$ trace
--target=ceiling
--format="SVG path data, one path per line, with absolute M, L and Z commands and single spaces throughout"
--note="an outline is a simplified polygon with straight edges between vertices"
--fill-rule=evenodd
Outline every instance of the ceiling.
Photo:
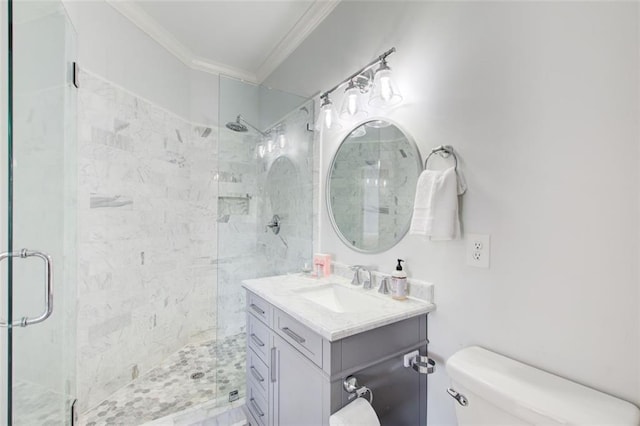
M 190 67 L 217 74 L 223 74 L 259 84 L 290 55 L 335 7 L 340 0 L 271 0 L 249 1 L 230 0 L 136 1 L 106 0 L 112 6 Z

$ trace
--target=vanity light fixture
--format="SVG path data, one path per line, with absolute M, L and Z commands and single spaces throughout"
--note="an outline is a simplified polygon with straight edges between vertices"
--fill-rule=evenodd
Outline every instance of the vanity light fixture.
M 331 129 L 338 130 L 342 128 L 342 125 L 339 123 L 337 115 L 332 102 L 329 98 L 329 93 L 326 93 L 321 96 L 322 102 L 321 104 L 319 116 L 316 122 L 316 129 L 319 130 L 323 126 L 327 129 Z
M 267 134 L 265 144 L 267 153 L 272 153 L 275 147 L 275 142 L 274 137 L 271 131 L 270 130 Z
M 337 120 L 337 115 L 328 96 L 346 83 L 348 83 L 341 106 L 340 117 L 344 119 L 353 118 L 360 118 L 366 114 L 366 110 L 362 106 L 362 95 L 370 92 L 369 104 L 377 108 L 394 106 L 403 99 L 392 77 L 391 69 L 387 62 L 387 57 L 397 50 L 393 47 L 333 87 L 320 95 L 321 103 L 319 116 L 316 121 L 316 129 L 318 130 L 323 127 L 329 129 L 338 129 L 342 127 Z M 372 67 L 379 65 L 378 69 L 373 74 Z
M 358 138 L 366 135 L 366 131 L 364 126 L 360 126 L 353 131 L 352 131 L 349 137 L 356 138 Z
M 380 64 L 374 75 L 373 86 L 369 100 L 369 104 L 375 107 L 383 107 L 396 105 L 402 101 L 402 97 L 393 78 L 391 70 L 387 63 L 386 59 L 383 59 Z
M 382 128 L 390 126 L 391 124 L 390 122 L 383 120 L 373 120 L 368 122 L 364 124 L 368 127 L 375 128 Z
M 286 145 L 286 138 L 284 128 L 280 128 L 278 132 L 277 140 L 279 148 L 282 149 L 284 149 Z
M 340 118 L 347 119 L 351 117 L 356 118 L 364 117 L 366 113 L 365 109 L 363 108 L 360 90 L 356 85 L 353 79 L 351 79 L 345 91 L 340 112 Z

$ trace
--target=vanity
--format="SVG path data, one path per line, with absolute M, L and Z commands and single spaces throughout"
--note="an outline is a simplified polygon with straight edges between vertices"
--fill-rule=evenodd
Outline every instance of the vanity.
M 436 308 L 432 301 L 432 286 L 424 291 L 427 300 L 412 299 L 396 301 L 378 292 L 351 285 L 347 279 L 339 276 L 318 279 L 296 274 L 243 281 L 243 285 L 247 291 L 247 383 L 246 405 L 251 425 L 265 426 L 270 425 L 329 425 L 329 416 L 350 402 L 357 394 L 345 391 L 343 383 L 349 376 L 356 377 L 359 386 L 367 386 L 373 394 L 373 407 L 382 425 L 407 425 L 426 424 L 427 376 L 404 366 L 404 355 L 416 351 L 425 357 L 427 348 L 427 314 Z M 370 395 L 365 391 L 362 396 L 368 399 Z
M 247 293 L 247 322 L 246 409 L 249 422 L 257 426 L 327 426 L 331 415 L 358 397 L 369 399 L 382 426 L 425 425 L 427 416 L 427 374 L 433 370 L 427 357 L 427 314 L 435 309 L 432 284 L 409 279 L 409 300 L 399 301 L 377 291 L 377 286 L 351 285 L 346 265 L 336 269 L 334 263 L 334 275 L 320 279 L 300 274 L 294 274 L 242 281 Z M 346 135 L 335 154 L 327 175 L 326 195 L 327 211 L 336 234 L 347 247 L 364 254 L 385 252 L 396 245 L 408 231 L 412 213 L 416 183 L 422 168 L 419 150 L 414 141 L 394 123 L 384 119 L 371 119 L 358 125 Z M 375 280 L 369 275 L 368 285 Z

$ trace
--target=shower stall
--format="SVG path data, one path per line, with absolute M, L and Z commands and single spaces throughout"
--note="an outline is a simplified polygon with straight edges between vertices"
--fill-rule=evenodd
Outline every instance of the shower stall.
M 245 396 L 245 303 L 241 280 L 298 271 L 312 259 L 313 102 L 293 95 L 219 76 L 218 122 L 195 122 L 163 108 L 75 64 L 76 34 L 61 3 L 55 1 L 11 2 L 2 24 L 4 46 L 11 30 L 11 49 L 3 49 L 3 77 L 5 98 L 3 127 L 9 129 L 1 159 L 11 174 L 2 176 L 4 253 L 10 253 L 0 264 L 3 278 L 1 320 L 15 323 L 14 327 L 0 327 L 3 339 L 1 409 L 6 424 L 72 425 L 74 413 L 83 425 L 160 423 L 202 419 L 240 407 Z M 53 263 L 53 312 L 46 320 L 22 328 L 21 317 L 36 318 L 49 299 L 44 262 L 49 256 Z
M 79 285 L 88 280 L 103 300 L 79 304 L 78 389 L 87 399 L 84 420 L 87 425 L 110 423 L 136 424 L 182 418 L 197 419 L 240 406 L 245 396 L 245 300 L 241 282 L 246 279 L 298 271 L 311 259 L 312 241 L 312 103 L 299 97 L 221 76 L 219 86 L 219 123 L 191 123 L 123 92 L 96 76 L 84 73 L 79 98 L 81 126 L 90 122 L 91 130 L 80 131 L 80 192 L 88 201 L 80 211 L 80 246 Z M 116 157 L 105 159 L 104 144 L 117 147 Z M 110 105 L 111 117 L 104 124 L 103 103 Z M 109 310 L 98 321 L 94 320 L 96 309 Z M 278 217 L 276 233 L 272 218 Z M 127 291 L 109 291 L 113 286 Z

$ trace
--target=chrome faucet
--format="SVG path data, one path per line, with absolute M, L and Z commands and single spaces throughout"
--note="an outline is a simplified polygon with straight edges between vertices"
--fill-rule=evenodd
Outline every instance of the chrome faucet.
M 381 281 L 378 291 L 380 293 L 384 294 L 388 294 L 390 293 L 389 284 L 389 277 L 384 277 Z
M 372 276 L 370 270 L 364 266 L 360 265 L 354 265 L 349 268 L 354 272 L 354 276 L 351 282 L 352 285 L 361 285 L 362 283 L 364 289 L 372 289 Z M 360 278 L 360 272 L 361 270 L 365 271 L 368 275 L 368 279 L 365 279 L 363 283 Z

